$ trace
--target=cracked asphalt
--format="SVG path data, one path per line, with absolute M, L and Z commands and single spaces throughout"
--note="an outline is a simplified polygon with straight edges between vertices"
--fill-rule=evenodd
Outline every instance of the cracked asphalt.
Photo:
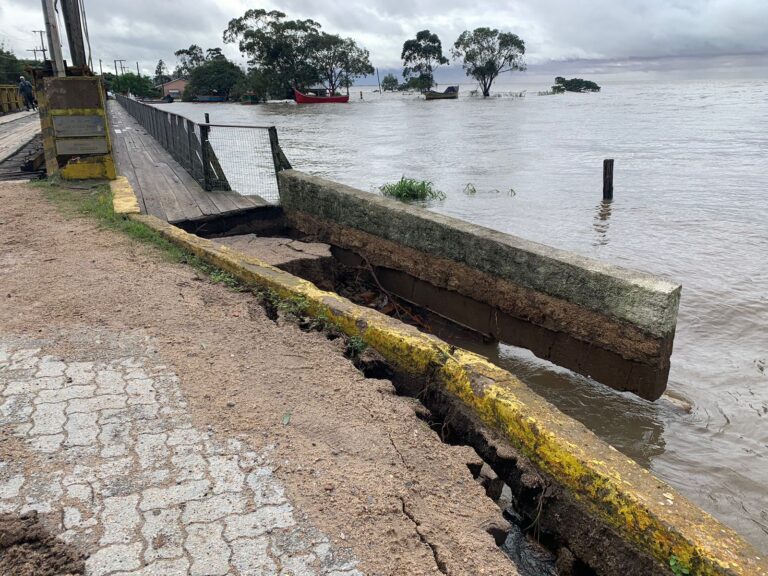
M 123 575 L 224 575 L 321 574 L 331 576 L 358 576 L 355 560 L 337 558 L 327 537 L 311 528 L 286 498 L 284 489 L 267 463 L 269 447 L 261 454 L 247 449 L 238 438 L 217 439 L 212 431 L 194 428 L 176 373 L 157 361 L 150 341 L 111 332 L 60 332 L 56 342 L 3 337 L 0 341 L 0 426 L 8 426 L 19 440 L 46 464 L 36 470 L 26 466 L 24 457 L 0 462 L 0 512 L 23 513 L 34 510 L 57 520 L 61 538 L 87 550 L 86 572 L 92 576 Z M 42 346 L 65 343 L 71 357 L 49 356 L 40 351 Z M 105 348 L 118 354 L 99 353 Z

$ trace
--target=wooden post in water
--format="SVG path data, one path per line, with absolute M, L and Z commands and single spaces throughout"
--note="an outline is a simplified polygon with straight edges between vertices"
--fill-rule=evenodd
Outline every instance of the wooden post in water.
M 603 163 L 603 200 L 613 200 L 613 181 L 614 163 L 614 159 L 605 159 Z
M 205 113 L 204 115 L 205 119 L 205 123 L 208 124 L 210 123 L 209 113 Z

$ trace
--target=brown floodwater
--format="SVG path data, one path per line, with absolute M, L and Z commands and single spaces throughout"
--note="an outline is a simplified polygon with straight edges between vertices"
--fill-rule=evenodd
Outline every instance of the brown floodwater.
M 199 121 L 209 111 L 212 122 L 277 125 L 282 145 L 294 167 L 369 191 L 403 176 L 428 179 L 447 194 L 445 200 L 427 203 L 426 208 L 519 236 L 624 266 L 654 273 L 684 285 L 667 395 L 653 404 L 613 390 L 541 360 L 526 351 L 504 345 L 473 347 L 516 374 L 544 397 L 744 535 L 760 549 L 768 554 L 768 202 L 768 82 L 761 79 L 696 82 L 606 82 L 600 95 L 536 96 L 546 83 L 510 86 L 510 91 L 529 89 L 525 97 L 473 98 L 465 85 L 459 100 L 427 102 L 414 95 L 364 93 L 345 105 L 298 106 L 289 102 L 257 106 L 173 104 L 165 108 Z M 611 203 L 601 202 L 603 158 L 615 158 L 615 200 Z

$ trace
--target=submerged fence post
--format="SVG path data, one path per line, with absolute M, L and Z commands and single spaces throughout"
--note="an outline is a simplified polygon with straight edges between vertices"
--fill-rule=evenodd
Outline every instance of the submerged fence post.
M 603 200 L 613 200 L 613 181 L 614 159 L 605 159 L 603 163 Z

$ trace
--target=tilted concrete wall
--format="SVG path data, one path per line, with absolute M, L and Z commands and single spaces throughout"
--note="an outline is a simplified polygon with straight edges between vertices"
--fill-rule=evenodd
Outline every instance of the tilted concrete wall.
M 381 270 L 395 293 L 450 317 L 449 311 L 440 307 L 452 307 L 458 321 L 510 343 L 531 349 L 535 354 L 621 390 L 629 390 L 648 399 L 657 399 L 666 387 L 681 287 L 652 275 L 620 268 L 412 206 L 293 170 L 279 172 L 282 205 L 293 226 L 328 243 L 353 252 Z M 398 271 L 416 279 L 410 282 L 389 272 Z M 430 286 L 439 291 L 430 294 Z

